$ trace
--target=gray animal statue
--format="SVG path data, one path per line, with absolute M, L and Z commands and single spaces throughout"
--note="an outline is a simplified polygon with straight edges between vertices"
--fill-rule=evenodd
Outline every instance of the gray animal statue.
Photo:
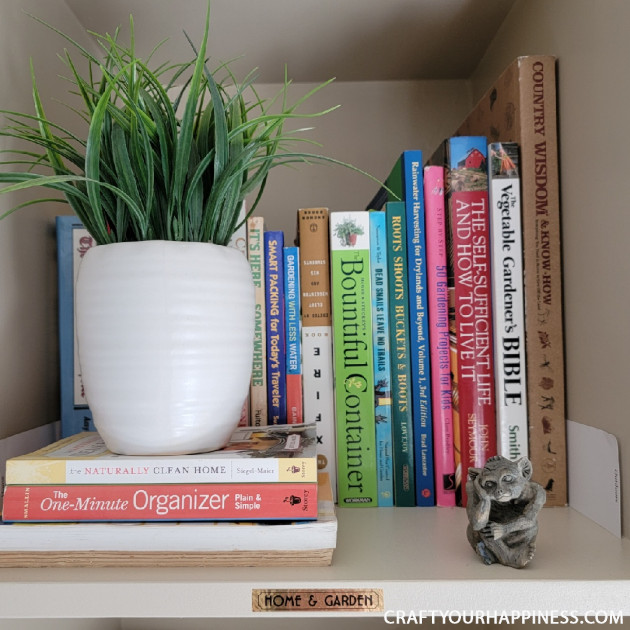
M 546 493 L 540 484 L 532 481 L 532 464 L 525 456 L 515 462 L 500 456 L 495 456 L 488 459 L 483 469 L 469 468 L 466 486 L 468 526 L 467 531 L 468 540 L 473 548 L 486 564 L 498 563 L 515 568 L 521 568 L 528 564 L 534 555 L 538 530 L 537 514 L 546 502 Z

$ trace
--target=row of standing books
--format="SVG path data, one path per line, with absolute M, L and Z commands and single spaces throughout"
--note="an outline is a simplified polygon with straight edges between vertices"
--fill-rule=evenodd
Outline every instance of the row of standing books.
M 365 261 L 375 275 L 363 302 L 373 301 L 373 342 L 377 383 L 391 384 L 390 407 L 380 407 L 379 420 L 387 416 L 393 435 L 394 496 L 396 505 L 452 505 L 466 503 L 464 487 L 468 466 L 483 466 L 487 458 L 497 453 L 512 459 L 527 455 L 527 424 L 524 346 L 523 287 L 518 158 L 517 144 L 490 144 L 490 171 L 486 137 L 454 137 L 445 142 L 447 158 L 433 157 L 438 164 L 423 167 L 422 151 L 404 151 L 382 188 L 368 206 L 368 216 L 355 214 L 356 219 L 370 226 L 371 234 L 361 245 L 368 254 Z M 343 300 L 355 300 L 336 280 L 333 265 L 333 295 L 338 288 Z M 352 310 L 342 305 L 334 322 L 334 330 Z M 506 368 L 496 373 L 499 396 L 495 399 L 495 360 Z
M 328 236 L 328 210 L 324 208 L 307 208 L 297 211 L 299 235 L 292 244 L 283 231 L 266 229 L 264 217 L 252 216 L 247 219 L 244 237 L 245 251 L 251 266 L 256 295 L 254 351 L 250 391 L 241 424 L 253 426 L 311 423 L 317 425 L 319 470 L 328 473 L 333 481 L 333 492 L 336 496 L 335 418 L 333 392 L 332 348 L 330 302 Z
M 455 135 L 487 135 L 491 141 L 516 142 L 520 147 L 523 257 L 524 280 L 525 346 L 529 455 L 534 471 L 533 479 L 546 488 L 547 506 L 561 506 L 567 503 L 566 433 L 561 241 L 556 88 L 556 58 L 544 55 L 531 55 L 517 58 L 499 77 L 456 130 Z
M 548 505 L 565 505 L 567 500 L 559 185 L 558 181 L 555 58 L 547 56 L 520 57 L 507 68 L 450 139 L 429 158 L 425 171 L 420 152 L 404 152 L 368 208 L 384 208 L 389 252 L 389 308 L 367 308 L 367 298 L 359 308 L 360 270 L 376 259 L 377 237 L 369 241 L 365 213 L 331 213 L 330 237 L 335 367 L 339 505 L 388 505 L 391 500 L 382 491 L 387 462 L 393 461 L 393 497 L 396 505 L 466 505 L 465 483 L 469 467 L 482 467 L 488 457 L 498 452 L 511 460 L 527 455 L 534 466 L 534 479 L 546 489 Z M 370 353 L 358 354 L 369 342 L 368 317 L 381 327 L 383 313 L 389 313 L 391 389 L 377 372 L 379 357 L 373 356 L 373 370 L 364 369 Z M 379 407 L 390 395 L 392 407 L 393 454 L 383 446 L 385 407 Z M 350 257 L 352 221 L 361 227 L 352 238 L 369 246 L 369 256 Z M 358 403 L 359 389 L 369 390 L 374 378 L 374 400 Z M 371 297 L 384 290 L 372 279 Z M 373 349 L 384 348 L 373 336 Z
M 494 453 L 513 459 L 529 454 L 521 222 L 519 155 L 517 143 L 493 143 L 488 149 L 486 137 L 455 137 L 444 143 L 444 154 L 432 157 L 446 166 L 424 166 L 421 151 L 405 151 L 370 206 L 371 212 L 330 212 L 326 250 L 318 256 L 331 273 L 319 274 L 319 291 L 306 293 L 309 299 L 330 295 L 331 337 L 333 348 L 333 383 L 326 391 L 326 399 L 333 395 L 337 450 L 337 483 L 339 504 L 367 506 L 452 505 L 467 502 L 462 482 L 469 467 L 480 467 Z M 310 370 L 305 370 L 304 384 L 307 388 Z M 327 214 L 325 209 L 300 211 Z M 310 240 L 302 234 L 301 244 Z
M 423 167 L 421 152 L 406 150 L 367 209 L 384 208 L 388 223 L 389 253 L 398 263 L 398 274 L 390 272 L 390 301 L 395 301 L 407 290 L 407 303 L 389 309 L 390 325 L 399 328 L 390 338 L 391 348 L 395 491 L 397 505 L 411 505 L 411 486 L 415 482 L 417 506 L 430 502 L 433 482 L 438 505 L 466 504 L 465 484 L 469 467 L 480 467 L 496 452 L 512 460 L 527 455 L 534 465 L 535 479 L 547 490 L 547 505 L 566 505 L 566 434 L 565 429 L 560 228 L 554 57 L 536 56 L 518 58 L 502 75 L 452 137 L 445 141 Z M 343 482 L 343 457 L 358 463 L 356 445 L 340 431 L 340 477 Z M 333 290 L 346 297 L 340 313 L 356 298 L 333 277 Z M 353 417 L 338 397 L 337 421 Z M 365 462 L 372 446 L 364 441 L 360 456 Z M 430 467 L 432 426 L 435 468 Z M 397 503 L 401 487 L 408 497 Z M 394 414 L 403 415 L 403 430 Z M 353 501 L 370 503 L 356 496 Z
M 364 323 L 374 311 L 349 307 L 358 295 L 348 289 L 360 286 L 351 272 L 365 270 L 367 258 L 346 260 L 335 267 L 337 252 L 367 236 L 365 218 L 331 213 L 330 233 L 335 373 L 339 503 L 346 505 L 388 505 L 391 498 L 383 483 L 392 484 L 384 462 L 394 461 L 394 502 L 399 505 L 466 504 L 465 484 L 468 468 L 482 466 L 496 451 L 512 460 L 528 455 L 534 464 L 535 478 L 546 489 L 549 506 L 566 504 L 566 454 L 560 248 L 555 87 L 555 60 L 550 57 L 526 57 L 515 60 L 453 136 L 428 161 L 446 169 L 443 174 L 430 167 L 426 172 L 429 182 L 423 182 L 422 155 L 405 151 L 388 177 L 387 186 L 368 207 L 381 207 L 395 197 L 406 200 L 392 229 L 408 259 L 390 279 L 396 299 L 406 286 L 408 294 L 398 308 L 389 307 L 391 323 L 399 328 L 391 339 L 390 357 L 404 356 L 406 361 L 390 361 L 393 410 L 393 456 L 377 433 L 385 434 L 382 409 L 374 413 L 376 428 L 371 427 L 371 407 L 382 401 L 383 377 L 374 376 L 374 400 L 358 405 L 347 389 L 370 388 L 371 369 L 358 374 L 351 362 L 367 363 L 356 351 L 367 346 L 369 327 L 364 327 L 362 339 L 351 321 L 346 326 L 344 314 Z M 428 208 L 437 200 L 444 204 L 444 220 L 430 235 L 421 215 L 425 198 Z M 486 136 L 468 136 L 490 128 L 495 140 L 488 156 Z M 431 322 L 441 327 L 442 335 L 433 342 L 428 339 Z M 443 229 L 442 250 L 431 243 L 436 229 Z M 435 273 L 434 284 L 422 289 L 429 273 Z M 364 224 L 353 232 L 352 223 L 361 220 Z M 335 308 L 338 294 L 347 300 Z M 430 258 L 439 252 L 443 265 Z M 349 361 L 347 372 L 339 356 Z M 447 189 L 446 200 L 436 194 Z
M 331 300 L 334 386 L 326 393 L 334 398 L 337 451 L 338 502 L 342 505 L 381 506 L 435 505 L 466 504 L 463 485 L 469 465 L 483 466 L 487 458 L 497 452 L 514 460 L 528 453 L 524 341 L 523 286 L 518 148 L 515 143 L 492 144 L 489 172 L 486 137 L 456 137 L 445 143 L 447 166 L 423 166 L 422 151 L 405 151 L 368 209 L 372 212 L 330 212 L 327 251 L 320 253 L 329 268 L 325 278 L 331 289 L 306 292 L 309 299 L 330 294 Z M 300 264 L 300 247 L 283 248 L 283 233 L 262 231 L 262 218 L 248 220 L 248 249 L 255 279 L 262 283 L 259 332 L 268 342 L 259 341 L 253 381 L 269 385 L 257 395 L 252 386 L 253 409 L 272 402 L 285 415 L 268 414 L 268 422 L 291 422 L 286 413 L 289 398 L 288 373 L 274 373 L 278 365 L 288 366 L 291 356 L 300 356 L 301 294 L 298 289 L 288 296 L 287 269 Z M 288 318 L 294 317 L 296 350 L 289 350 Z M 499 397 L 495 403 L 495 361 L 504 368 L 497 373 Z M 489 200 L 488 172 L 493 176 Z M 301 400 L 300 384 L 293 394 Z M 495 423 L 498 419 L 499 443 Z
M 330 213 L 324 207 L 298 210 L 298 248 L 284 247 L 282 232 L 265 232 L 262 218 L 250 217 L 243 242 L 258 288 L 256 339 L 252 387 L 243 423 L 295 422 L 300 419 L 318 424 L 321 466 L 344 487 L 339 502 L 345 505 L 451 505 L 470 465 L 476 466 L 496 450 L 513 459 L 528 452 L 552 505 L 566 503 L 561 317 L 559 312 L 557 173 L 554 123 L 555 96 L 549 86 L 555 75 L 555 60 L 543 56 L 517 59 L 457 132 L 462 135 L 492 127 L 500 136 L 520 143 L 523 171 L 523 243 L 517 243 L 519 186 L 512 182 L 507 200 L 498 199 L 504 216 L 493 223 L 504 250 L 524 248 L 524 254 L 505 257 L 502 277 L 495 273 L 495 318 L 491 320 L 490 254 L 474 240 L 480 225 L 479 212 L 461 213 L 459 231 L 431 212 L 433 202 L 444 202 L 445 178 L 435 167 L 423 171 L 420 152 L 404 152 L 370 207 L 388 207 L 384 219 L 398 211 L 397 226 L 385 226 L 398 238 L 408 260 L 406 266 L 397 265 L 390 280 L 390 296 L 406 295 L 396 308 L 382 300 L 384 271 L 370 279 L 378 303 L 368 312 L 382 338 L 373 343 L 371 386 L 374 427 L 368 431 L 360 421 L 350 425 L 349 388 L 362 386 L 339 360 L 362 347 L 365 341 L 351 336 L 351 325 L 332 326 L 333 310 L 341 322 L 347 303 L 334 307 L 334 285 L 352 265 L 339 263 L 336 281 L 333 262 L 355 240 L 380 229 L 380 246 L 387 243 L 381 228 L 363 225 L 363 235 L 352 234 L 352 225 L 361 213 Z M 453 184 L 450 189 L 479 186 L 486 147 L 474 147 L 446 167 Z M 518 415 L 495 444 L 494 411 L 485 403 L 470 411 L 467 385 L 475 382 L 474 400 L 495 402 L 495 390 L 500 392 L 498 414 L 505 405 Z M 452 244 L 469 253 L 460 260 L 475 291 L 466 296 L 447 283 L 456 277 L 446 255 Z M 504 175 L 514 175 L 519 162 L 512 145 L 504 143 L 491 152 L 490 166 Z M 383 316 L 386 311 L 394 328 L 389 356 L 402 356 L 408 361 L 384 361 Z M 504 106 L 520 121 L 515 131 L 495 119 Z M 523 331 L 521 313 L 525 312 L 530 332 L 524 337 L 510 334 L 507 328 Z M 455 301 L 459 300 L 459 315 L 471 314 L 458 332 Z M 366 460 L 373 471 L 367 477 L 353 465 Z M 439 337 L 429 339 L 429 322 L 439 322 Z M 87 429 L 87 406 L 74 405 Z M 538 285 L 523 288 L 522 259 L 526 268 L 525 279 Z M 430 162 L 444 166 L 445 155 L 437 153 Z M 433 248 L 424 240 L 442 229 Z M 301 387 L 285 387 L 291 377 L 302 380 Z M 410 463 L 395 468 L 396 448 L 399 462 L 404 456 Z M 430 271 L 440 275 L 423 289 Z M 391 191 L 403 201 L 396 211 Z M 500 366 L 495 384 L 492 363 Z M 420 215 L 426 200 L 426 226 Z M 446 239 L 449 230 L 462 241 Z M 390 367 L 390 383 L 381 367 Z M 77 251 L 87 246 L 79 238 Z M 544 75 L 546 95 L 540 94 Z M 401 272 L 407 273 L 406 283 L 401 283 Z M 507 331 L 503 336 L 491 322 Z M 532 120 L 527 107 L 538 113 Z M 388 404 L 395 414 L 388 420 Z M 292 390 L 294 403 L 286 402 Z M 484 313 L 483 324 L 474 322 Z M 486 265 L 487 275 L 477 274 Z M 340 329 L 348 334 L 338 339 Z
M 514 142 L 488 143 L 486 136 L 455 136 L 448 139 L 423 168 L 422 151 L 404 151 L 382 188 L 367 206 L 368 212 L 331 212 L 331 278 L 338 442 L 338 488 L 340 504 L 387 505 L 390 492 L 395 505 L 466 505 L 465 481 L 471 468 L 482 468 L 489 457 L 498 454 L 513 460 L 530 455 L 526 337 L 536 337 L 539 321 L 525 321 L 524 257 L 519 146 Z M 550 253 L 543 251 L 538 264 L 544 265 Z

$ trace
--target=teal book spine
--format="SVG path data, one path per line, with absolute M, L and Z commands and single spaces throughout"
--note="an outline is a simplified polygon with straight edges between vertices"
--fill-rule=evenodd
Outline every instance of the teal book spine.
M 394 506 L 393 470 L 392 403 L 391 387 L 390 336 L 388 302 L 389 298 L 387 268 L 387 252 L 386 219 L 384 211 L 374 211 L 369 213 L 370 219 L 370 261 L 372 300 L 372 319 L 374 370 L 374 390 L 378 483 L 378 506 Z
M 387 202 L 386 207 L 389 295 L 392 389 L 393 404 L 392 410 L 394 445 L 394 482 L 395 504 L 399 506 L 416 506 L 415 488 L 413 423 L 412 408 L 412 382 L 410 358 L 408 275 L 406 240 L 405 202 Z
M 435 483 L 433 441 L 431 370 L 429 335 L 426 236 L 423 177 L 423 155 L 421 150 L 404 150 L 395 162 L 386 180 L 387 188 L 381 188 L 368 207 L 372 209 L 380 209 L 389 201 L 403 201 L 405 210 L 409 308 L 409 350 L 412 385 L 410 390 L 414 431 L 414 459 L 416 504 L 422 506 L 435 506 Z

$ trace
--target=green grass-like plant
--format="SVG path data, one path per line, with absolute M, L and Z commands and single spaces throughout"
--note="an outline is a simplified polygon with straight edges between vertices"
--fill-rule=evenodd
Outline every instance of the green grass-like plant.
M 298 108 L 315 93 L 331 82 L 324 82 L 291 105 L 287 96 L 291 82 L 286 78 L 277 98 L 266 101 L 259 97 L 253 85 L 254 73 L 238 84 L 227 63 L 210 73 L 206 63 L 210 17 L 208 6 L 203 39 L 197 51 L 190 39 L 192 61 L 150 68 L 152 53 L 145 62 L 135 54 L 133 17 L 130 21 L 130 45 L 121 45 L 118 36 L 92 34 L 105 54 L 101 61 L 67 35 L 38 19 L 41 23 L 59 33 L 88 63 L 83 77 L 66 49 L 63 59 L 70 72 L 71 92 L 79 95 L 82 108 L 76 111 L 89 127 L 84 139 L 46 118 L 31 63 L 34 115 L 2 110 L 8 120 L 0 135 L 20 141 L 0 165 L 12 168 L 0 173 L 1 193 L 39 187 L 60 191 L 98 244 L 152 239 L 209 242 L 225 245 L 242 222 L 241 209 L 244 198 L 252 193 L 254 200 L 249 209 L 251 215 L 263 193 L 271 167 L 302 162 L 328 162 L 360 170 L 329 157 L 298 150 L 307 140 L 299 135 L 308 129 L 287 132 L 284 124 L 291 119 L 318 117 L 334 108 L 311 114 L 298 113 Z M 52 199 L 43 198 L 22 203 L 6 212 L 0 219 L 23 207 Z

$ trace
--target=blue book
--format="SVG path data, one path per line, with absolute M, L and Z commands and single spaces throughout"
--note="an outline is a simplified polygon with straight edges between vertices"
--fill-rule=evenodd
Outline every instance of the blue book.
M 410 350 L 408 267 L 407 262 L 405 204 L 401 201 L 392 201 L 385 204 L 388 252 L 387 262 L 388 268 L 390 331 L 390 345 L 392 381 L 392 409 L 394 448 L 394 478 L 395 506 L 416 507 L 413 409 L 412 404 L 412 386 Z
M 268 413 L 268 424 L 287 424 L 286 386 L 286 366 L 285 351 L 286 345 L 285 326 L 284 283 L 284 269 L 283 258 L 284 236 L 283 231 L 266 231 L 264 235 L 266 303 L 266 325 Z
M 86 251 L 96 243 L 76 216 L 65 215 L 56 217 L 58 280 L 59 353 L 60 369 L 61 436 L 65 438 L 80 432 L 95 430 L 90 409 L 85 398 L 78 359 L 76 341 L 74 305 L 74 290 L 79 263 Z
M 301 337 L 301 323 L 300 310 L 301 295 L 299 277 L 299 248 L 295 246 L 284 246 L 285 321 L 286 351 L 286 380 L 287 402 L 287 422 L 291 424 L 298 424 L 303 422 L 302 378 Z
M 426 241 L 422 151 L 410 150 L 402 153 L 387 181 L 388 186 L 401 197 L 405 204 L 406 223 L 409 301 L 410 346 L 414 435 L 414 449 L 416 484 L 416 501 L 419 506 L 435 506 L 435 482 L 434 475 L 430 364 L 429 328 L 428 323 Z
M 394 486 L 392 418 L 392 403 L 390 353 L 389 337 L 390 333 L 388 308 L 389 300 L 388 284 L 386 219 L 384 211 L 372 211 L 370 215 L 370 259 L 372 306 L 373 351 L 374 361 L 374 390 L 376 438 L 378 506 L 394 506 Z

